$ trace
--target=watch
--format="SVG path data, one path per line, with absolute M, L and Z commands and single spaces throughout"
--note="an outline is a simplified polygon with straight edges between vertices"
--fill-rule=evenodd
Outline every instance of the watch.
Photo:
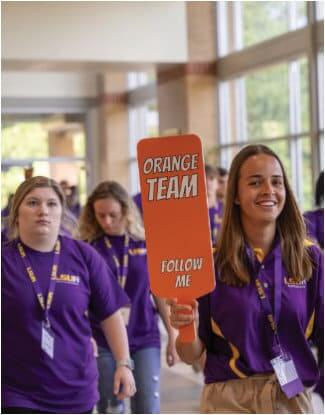
M 128 359 L 124 359 L 118 360 L 116 362 L 116 368 L 123 366 L 128 368 L 133 371 L 134 369 L 134 361 L 130 358 L 126 358 Z

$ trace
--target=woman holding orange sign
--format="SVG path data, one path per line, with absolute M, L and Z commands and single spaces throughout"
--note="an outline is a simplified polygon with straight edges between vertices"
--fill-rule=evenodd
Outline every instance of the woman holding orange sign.
M 264 145 L 249 145 L 242 149 L 233 160 L 229 175 L 228 190 L 221 233 L 218 240 L 215 262 L 216 270 L 216 289 L 192 304 L 193 314 L 187 314 L 191 306 L 176 303 L 174 299 L 168 301 L 171 307 L 171 326 L 181 328 L 193 322 L 195 314 L 199 313 L 199 337 L 191 343 L 183 343 L 177 338 L 177 351 L 182 360 L 190 364 L 206 351 L 206 361 L 204 370 L 205 382 L 201 402 L 201 412 L 209 413 L 213 412 L 292 413 L 312 412 L 310 388 L 318 382 L 319 371 L 309 344 L 310 338 L 322 348 L 323 334 L 323 264 L 322 253 L 318 247 L 306 239 L 305 226 L 281 162 L 275 153 Z
M 131 301 L 130 308 L 124 308 L 123 313 L 128 334 L 131 356 L 134 362 L 130 362 L 130 366 L 134 364 L 134 372 L 137 388 L 137 392 L 131 400 L 131 413 L 160 413 L 160 336 L 156 311 L 151 298 L 147 265 L 146 245 L 144 239 L 144 230 L 138 210 L 127 192 L 118 182 L 108 181 L 99 184 L 88 198 L 81 220 L 81 237 L 90 242 L 105 260 L 114 273 L 120 285 L 124 289 Z M 100 399 L 98 403 L 98 413 L 105 413 L 109 403 L 113 412 L 124 412 L 123 402 L 117 400 L 113 393 L 112 383 L 115 363 L 111 352 L 103 341 L 103 334 L 97 325 L 93 323 L 93 333 L 99 349 L 98 366 L 100 375 L 99 384 Z M 170 367 L 174 363 L 176 355 L 173 329 L 169 325 L 165 304 L 162 300 L 155 298 L 156 305 L 168 331 L 168 344 L 166 353 L 167 363 Z

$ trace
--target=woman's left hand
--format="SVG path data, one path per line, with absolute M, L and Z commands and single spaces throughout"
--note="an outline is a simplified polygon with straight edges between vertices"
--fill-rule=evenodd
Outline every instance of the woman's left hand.
M 168 366 L 170 367 L 172 366 L 179 361 L 179 357 L 176 350 L 176 337 L 174 334 L 168 336 L 168 342 L 166 348 L 166 361 Z M 172 327 L 170 330 L 174 330 Z
M 132 397 L 136 393 L 136 389 L 135 382 L 131 369 L 125 366 L 120 366 L 116 368 L 114 376 L 114 394 L 117 395 L 117 399 L 122 400 L 128 397 Z

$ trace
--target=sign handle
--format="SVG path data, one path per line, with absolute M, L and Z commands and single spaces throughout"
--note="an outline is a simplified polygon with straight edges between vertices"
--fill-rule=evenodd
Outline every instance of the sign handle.
M 189 343 L 193 342 L 196 338 L 197 334 L 196 333 L 196 325 L 194 321 L 193 322 L 186 326 L 182 327 L 179 328 L 180 342 L 183 343 Z M 178 303 L 181 304 L 185 304 L 192 305 L 192 300 L 184 300 L 178 299 Z M 185 314 L 189 314 L 193 313 L 193 309 L 190 311 L 183 311 L 181 312 Z

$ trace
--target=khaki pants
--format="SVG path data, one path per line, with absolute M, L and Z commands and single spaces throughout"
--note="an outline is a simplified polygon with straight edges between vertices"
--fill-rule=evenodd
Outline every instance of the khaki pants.
M 282 391 L 273 373 L 269 375 L 256 375 L 241 379 L 232 380 L 205 385 L 202 393 L 200 409 L 200 413 L 313 413 L 313 409 L 311 403 L 311 391 L 306 391 L 291 399 L 287 398 Z

